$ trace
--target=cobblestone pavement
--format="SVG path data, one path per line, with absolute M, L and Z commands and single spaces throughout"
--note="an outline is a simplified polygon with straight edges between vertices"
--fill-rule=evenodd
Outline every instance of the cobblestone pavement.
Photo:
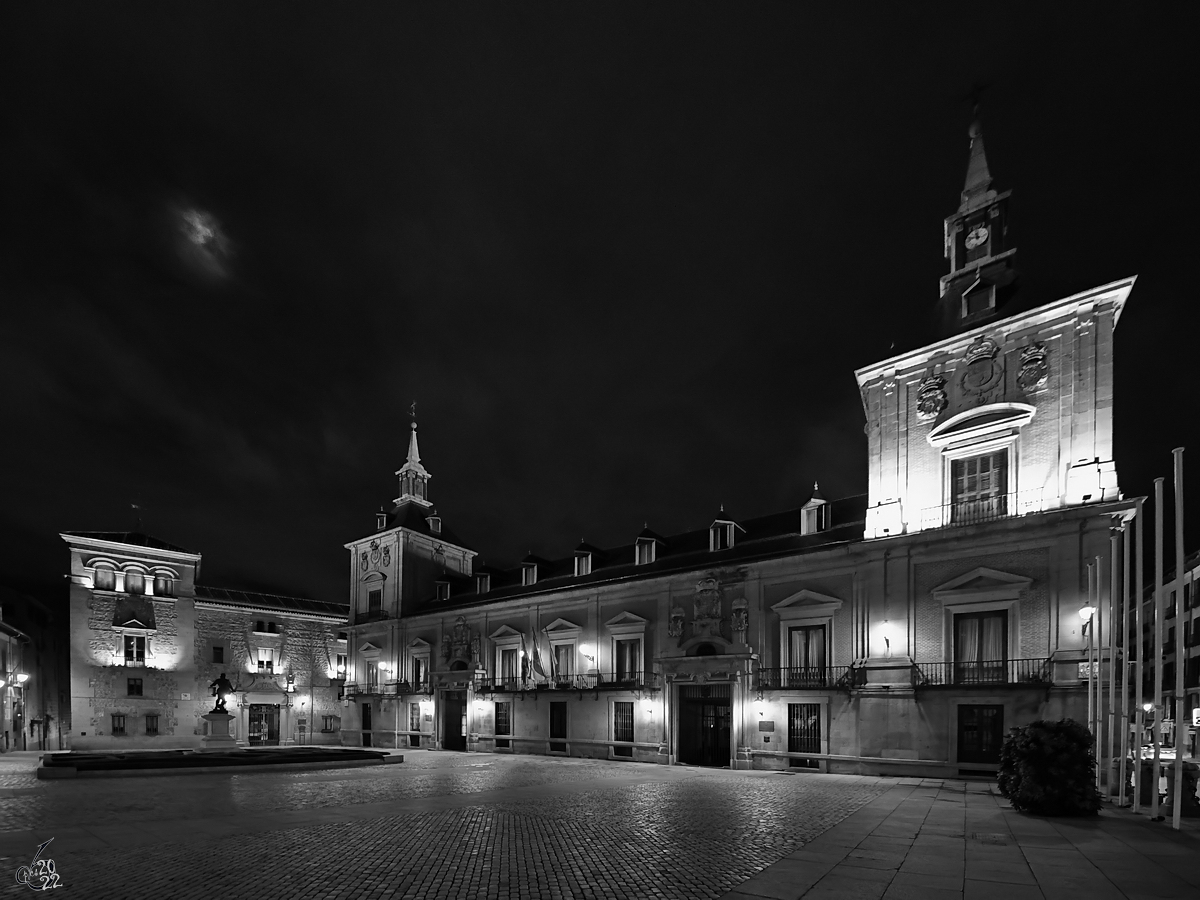
M 94 898 L 358 898 L 718 898 L 894 786 L 896 778 L 753 773 L 535 757 L 417 752 L 400 765 L 347 770 L 226 775 L 214 774 L 38 782 L 0 763 L 0 867 L 13 873 L 46 838 L 64 888 L 60 895 Z M 2 873 L 0 896 L 25 896 L 10 874 Z

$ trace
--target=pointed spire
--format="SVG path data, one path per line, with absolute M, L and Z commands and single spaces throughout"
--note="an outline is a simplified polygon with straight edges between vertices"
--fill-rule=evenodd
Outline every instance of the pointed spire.
M 417 434 L 417 424 L 414 420 L 411 424 L 411 430 L 406 463 L 395 473 L 399 478 L 400 496 L 394 501 L 398 504 L 411 501 L 427 507 L 431 506 L 428 496 L 428 483 L 430 475 L 420 462 Z
M 971 140 L 968 167 L 959 210 L 965 211 L 994 196 L 994 192 L 989 190 L 992 179 L 986 158 L 983 139 L 982 127 L 978 114 L 979 109 L 977 104 L 975 110 L 975 117 L 967 132 Z
M 414 420 L 411 424 L 411 431 L 407 457 L 407 463 L 416 465 L 420 463 L 420 459 L 417 436 L 417 425 Z

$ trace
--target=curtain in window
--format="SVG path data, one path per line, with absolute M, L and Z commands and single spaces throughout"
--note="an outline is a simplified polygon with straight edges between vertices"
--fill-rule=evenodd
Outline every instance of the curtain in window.
M 825 624 L 812 626 L 804 626 L 791 629 L 791 668 L 807 668 L 824 669 L 826 664 Z
M 1005 658 L 1005 641 L 1004 630 L 1005 622 L 1003 616 L 987 616 L 982 618 L 982 661 L 987 662 L 1003 662 Z
M 502 649 L 501 654 L 501 678 L 506 681 L 516 681 L 518 677 L 517 670 L 517 650 L 513 648 L 511 649 Z
M 958 616 L 956 620 L 957 635 L 956 646 L 956 663 L 973 663 L 979 660 L 979 636 L 980 620 L 974 616 Z
M 555 665 L 556 674 L 560 679 L 569 680 L 574 673 L 574 644 L 559 644 L 554 647 Z

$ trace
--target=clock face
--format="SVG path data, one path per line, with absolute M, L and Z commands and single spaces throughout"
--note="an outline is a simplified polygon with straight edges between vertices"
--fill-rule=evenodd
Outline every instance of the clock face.
M 988 238 L 989 232 L 986 226 L 982 225 L 978 225 L 967 234 L 965 241 L 965 246 L 967 250 L 972 250 L 984 244 Z

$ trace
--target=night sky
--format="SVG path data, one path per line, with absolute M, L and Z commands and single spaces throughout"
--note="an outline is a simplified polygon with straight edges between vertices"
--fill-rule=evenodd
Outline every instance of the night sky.
M 375 510 L 396 496 L 414 399 L 432 497 L 444 520 L 492 565 L 567 554 L 581 538 L 601 546 L 629 542 L 645 524 L 664 534 L 708 525 L 720 503 L 742 518 L 800 505 L 817 479 L 827 497 L 866 491 L 866 441 L 853 369 L 928 341 L 942 260 L 942 219 L 956 209 L 967 163 L 970 88 L 984 84 L 982 116 L 994 188 L 1009 190 L 1023 296 L 1046 302 L 1135 273 L 1140 276 L 1117 331 L 1116 465 L 1126 495 L 1151 494 L 1154 475 L 1171 477 L 1171 447 L 1187 445 L 1191 486 L 1200 485 L 1200 429 L 1196 417 L 1195 26 L 1156 8 L 1093 4 L 871 4 L 652 4 L 443 5 L 143 4 L 136 6 L 5 4 L 0 16 L 0 399 L 5 428 L 0 577 L 12 587 L 61 591 L 69 557 L 59 530 L 128 530 L 141 529 L 204 554 L 204 583 L 344 599 L 348 541 L 373 530 Z

